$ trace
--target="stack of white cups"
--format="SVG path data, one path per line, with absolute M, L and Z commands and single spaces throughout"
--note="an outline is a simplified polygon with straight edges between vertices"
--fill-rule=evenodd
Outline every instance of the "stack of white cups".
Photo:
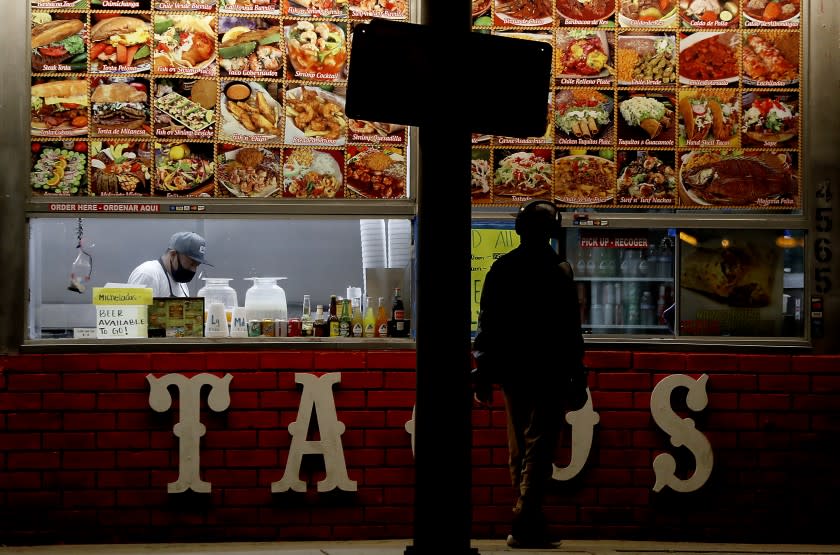
M 387 267 L 392 268 L 403 268 L 409 265 L 411 257 L 411 224 L 409 220 L 405 219 L 389 219 L 387 229 L 388 241 L 387 245 L 388 257 L 388 262 Z
M 360 219 L 361 246 L 362 250 L 362 264 L 363 268 L 379 268 L 386 267 L 386 242 L 385 221 L 382 219 Z

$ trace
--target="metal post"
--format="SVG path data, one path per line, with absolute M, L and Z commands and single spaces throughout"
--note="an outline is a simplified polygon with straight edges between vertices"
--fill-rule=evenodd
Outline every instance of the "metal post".
M 420 182 L 418 198 L 417 251 L 417 382 L 415 428 L 415 466 L 416 470 L 414 544 L 406 549 L 407 554 L 426 555 L 478 553 L 471 546 L 471 396 L 469 384 L 470 358 L 470 306 L 469 299 L 471 199 L 469 190 L 471 137 L 466 116 L 455 107 L 435 115 L 442 98 L 428 98 L 419 132 L 420 154 Z M 462 94 L 460 101 L 465 101 L 469 90 L 455 63 L 443 51 L 444 44 L 451 53 L 454 41 L 457 51 L 464 51 L 471 24 L 471 3 L 467 1 L 426 0 L 422 9 L 424 23 L 430 27 L 432 36 L 450 38 L 437 42 L 431 54 L 433 68 L 443 71 L 439 83 L 450 92 L 445 95 L 451 101 L 453 90 Z

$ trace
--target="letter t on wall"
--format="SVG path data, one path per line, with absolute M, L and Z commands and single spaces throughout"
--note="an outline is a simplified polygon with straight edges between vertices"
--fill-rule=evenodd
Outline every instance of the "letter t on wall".
M 146 378 L 150 385 L 149 404 L 156 412 L 164 412 L 170 409 L 173 400 L 168 387 L 174 385 L 178 388 L 180 401 L 179 420 L 173 428 L 174 435 L 179 438 L 179 475 L 176 481 L 168 484 L 168 493 L 181 493 L 190 489 L 199 493 L 210 493 L 212 483 L 200 480 L 200 439 L 206 432 L 206 428 L 200 421 L 200 395 L 202 386 L 209 385 L 208 405 L 214 412 L 222 412 L 230 406 L 229 385 L 233 376 L 228 374 L 221 378 L 211 374 L 203 373 L 188 379 L 180 374 L 169 374 L 159 379 L 149 373 Z

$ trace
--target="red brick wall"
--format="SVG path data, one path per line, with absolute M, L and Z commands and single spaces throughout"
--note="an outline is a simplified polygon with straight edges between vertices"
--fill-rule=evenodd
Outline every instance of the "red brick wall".
M 413 461 L 406 425 L 414 402 L 414 351 L 277 351 L 263 352 L 30 355 L 0 357 L 0 543 L 21 544 L 384 538 L 412 537 Z M 590 386 L 600 421 L 586 468 L 570 482 L 556 483 L 548 498 L 548 511 L 555 533 L 568 538 L 676 539 L 777 542 L 840 542 L 834 517 L 840 477 L 840 357 L 822 356 L 590 352 Z M 317 493 L 315 483 L 324 476 L 319 457 L 305 457 L 301 477 L 309 482 L 309 493 L 271 494 L 270 484 L 283 476 L 291 439 L 286 426 L 296 419 L 300 394 L 294 372 L 342 372 L 342 381 L 333 389 L 339 418 L 347 427 L 342 437 L 349 477 L 358 482 L 358 492 Z M 202 420 L 208 431 L 201 441 L 202 478 L 213 483 L 211 494 L 168 494 L 166 485 L 178 477 L 178 444 L 172 430 L 178 411 L 158 413 L 149 408 L 147 374 L 163 375 L 170 372 L 232 374 L 230 408 L 220 413 L 210 411 L 203 396 Z M 673 447 L 650 415 L 650 394 L 657 381 L 671 373 L 708 374 L 708 406 L 699 414 L 686 409 L 675 392 L 673 404 L 681 416 L 692 418 L 714 447 L 714 472 L 696 493 L 654 492 L 653 457 L 665 451 L 674 454 L 686 478 L 694 469 L 690 452 Z M 505 536 L 511 499 L 501 397 L 497 392 L 493 408 L 474 410 L 473 502 L 475 538 Z M 568 465 L 568 438 L 558 453 L 557 465 Z M 446 479 L 440 481 L 441 503 L 446 502 Z

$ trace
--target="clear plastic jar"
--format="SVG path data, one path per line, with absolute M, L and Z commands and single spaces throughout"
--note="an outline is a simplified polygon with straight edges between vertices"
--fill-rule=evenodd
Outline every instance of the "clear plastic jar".
M 233 311 L 238 305 L 238 300 L 236 291 L 228 284 L 233 278 L 216 278 L 204 277 L 205 285 L 197 292 L 197 296 L 205 298 L 205 323 L 207 320 L 207 314 L 208 308 L 211 303 L 218 302 L 224 305 L 227 322 L 230 324 L 231 318 Z
M 247 320 L 287 320 L 287 305 L 285 292 L 276 282 L 287 278 L 283 277 L 252 277 L 245 280 L 253 280 L 253 285 L 246 291 L 245 306 Z

